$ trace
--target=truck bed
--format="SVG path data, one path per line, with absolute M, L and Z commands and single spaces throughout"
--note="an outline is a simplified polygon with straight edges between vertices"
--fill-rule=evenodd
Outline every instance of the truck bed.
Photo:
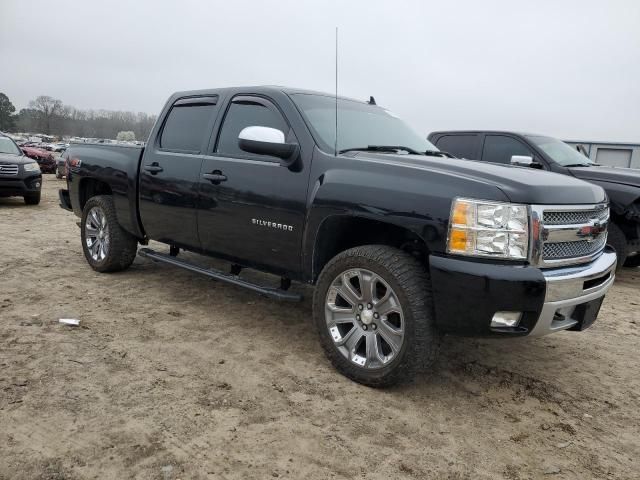
M 111 188 L 119 222 L 123 228 L 139 238 L 144 235 L 137 214 L 137 184 L 138 172 L 144 147 L 135 145 L 129 145 L 94 143 L 77 143 L 70 145 L 68 152 L 71 175 L 77 174 L 81 177 L 91 177 L 79 182 L 68 182 L 72 207 L 76 215 L 81 215 L 83 205 L 86 200 L 86 190 L 90 190 L 91 184 L 85 181 L 101 181 L 108 184 Z

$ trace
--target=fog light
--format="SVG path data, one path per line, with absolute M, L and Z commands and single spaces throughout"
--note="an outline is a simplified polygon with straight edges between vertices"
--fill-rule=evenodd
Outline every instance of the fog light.
M 492 319 L 491 323 L 491 327 L 514 327 L 518 325 L 523 313 L 519 312 L 501 311 L 495 313 Z
M 39 188 L 40 186 L 40 182 L 37 182 L 33 185 L 35 185 L 35 188 Z

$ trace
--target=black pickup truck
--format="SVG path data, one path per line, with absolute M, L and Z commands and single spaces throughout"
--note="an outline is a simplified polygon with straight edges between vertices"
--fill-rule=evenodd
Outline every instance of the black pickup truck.
M 441 149 L 461 158 L 499 163 L 513 163 L 568 175 L 594 183 L 604 188 L 610 201 L 611 219 L 608 230 L 608 243 L 616 250 L 618 258 L 618 267 L 640 267 L 640 170 L 602 166 L 595 163 L 562 141 L 548 136 L 502 131 L 439 131 L 429 134 L 429 140 Z
M 299 301 L 301 296 L 288 288 L 292 280 L 314 285 L 313 320 L 326 353 L 336 368 L 352 379 L 371 386 L 388 386 L 427 367 L 435 357 L 441 333 L 499 337 L 538 336 L 561 330 L 583 330 L 594 322 L 605 294 L 615 278 L 615 253 L 605 246 L 609 210 L 604 190 L 599 186 L 551 173 L 447 158 L 391 112 L 373 104 L 313 92 L 274 87 L 251 87 L 179 92 L 169 98 L 144 148 L 103 145 L 72 144 L 67 151 L 67 190 L 60 190 L 61 205 L 80 216 L 82 247 L 89 265 L 100 273 L 126 269 L 138 254 L 219 279 L 282 300 Z M 230 271 L 211 270 L 178 257 L 181 249 L 228 260 Z M 251 283 L 241 276 L 242 267 L 257 269 L 281 277 L 278 288 Z M 169 246 L 167 254 L 138 246 L 154 239 Z

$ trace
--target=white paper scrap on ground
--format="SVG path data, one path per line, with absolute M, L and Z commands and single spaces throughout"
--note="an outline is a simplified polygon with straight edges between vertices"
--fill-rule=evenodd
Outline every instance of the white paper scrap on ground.
M 62 323 L 68 325 L 75 326 L 79 326 L 80 322 L 81 321 L 77 319 L 61 318 L 60 320 L 59 318 L 59 323 Z

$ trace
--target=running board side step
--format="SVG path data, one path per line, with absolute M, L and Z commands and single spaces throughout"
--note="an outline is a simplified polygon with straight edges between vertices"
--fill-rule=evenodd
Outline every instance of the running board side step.
M 250 290 L 258 293 L 270 298 L 282 301 L 297 302 L 302 301 L 302 295 L 289 292 L 281 289 L 269 287 L 264 287 L 247 281 L 240 278 L 236 275 L 225 273 L 218 270 L 201 267 L 179 259 L 175 257 L 158 252 L 148 248 L 141 248 L 137 254 L 155 261 L 165 263 L 207 276 L 211 278 Z

